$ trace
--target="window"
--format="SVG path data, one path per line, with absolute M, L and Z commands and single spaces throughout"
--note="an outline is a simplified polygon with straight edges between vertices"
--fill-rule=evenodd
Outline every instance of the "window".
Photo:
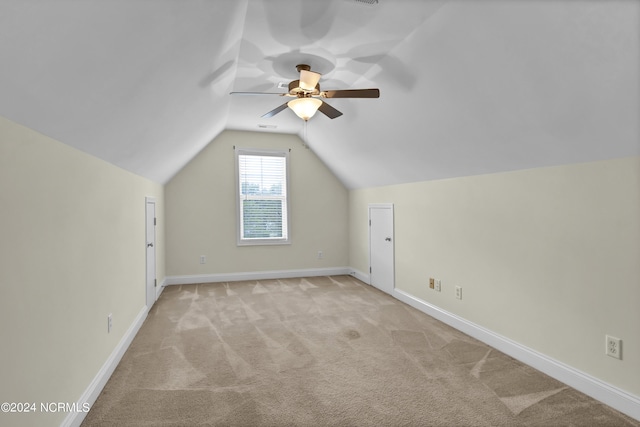
M 288 209 L 288 182 L 287 175 L 288 151 L 241 149 L 236 147 L 238 218 L 238 245 L 289 244 Z

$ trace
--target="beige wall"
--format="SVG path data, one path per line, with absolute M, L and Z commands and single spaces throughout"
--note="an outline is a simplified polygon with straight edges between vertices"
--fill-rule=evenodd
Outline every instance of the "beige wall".
M 347 218 L 348 192 L 311 150 L 305 148 L 298 136 L 269 133 L 225 131 L 208 146 L 166 185 L 167 247 L 167 276 L 214 274 L 342 267 L 348 266 L 348 249 Z M 246 148 L 290 148 L 290 169 L 291 245 L 237 247 L 236 238 L 236 211 L 234 146 Z M 207 264 L 199 264 L 201 254 L 207 257 Z M 323 250 L 324 259 L 318 261 L 316 253 Z
M 163 224 L 163 187 L 0 117 L 0 335 L 2 339 L 0 354 L 0 402 L 77 402 L 145 305 L 145 195 L 157 198 L 159 222 Z M 38 414 L 0 414 L 0 425 L 59 425 L 67 413 Z M 161 225 L 158 229 L 157 273 L 159 282 L 164 279 L 164 231 Z M 113 313 L 113 330 L 107 334 L 107 315 Z
M 350 191 L 350 265 L 362 272 L 368 271 L 367 203 L 395 203 L 396 287 L 423 300 L 631 393 L 640 396 L 640 261 L 640 158 L 627 158 L 615 160 Z M 623 339 L 623 361 L 604 355 L 606 333 Z M 438 293 L 428 288 L 429 276 L 442 280 L 442 291 Z M 455 300 L 455 285 L 463 287 L 463 300 Z

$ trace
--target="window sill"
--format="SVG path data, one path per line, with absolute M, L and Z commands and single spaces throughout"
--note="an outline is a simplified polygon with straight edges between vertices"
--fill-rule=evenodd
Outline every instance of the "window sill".
M 285 245 L 290 245 L 292 241 L 288 240 L 276 240 L 278 241 L 270 240 L 255 240 L 251 241 L 239 241 L 237 242 L 237 246 L 264 246 Z

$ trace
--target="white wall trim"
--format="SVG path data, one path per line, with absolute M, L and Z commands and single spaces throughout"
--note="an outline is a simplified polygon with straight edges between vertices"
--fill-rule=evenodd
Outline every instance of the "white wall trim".
M 371 284 L 370 279 L 370 275 L 368 274 L 352 268 L 349 274 L 359 280 L 365 283 L 370 285 Z
M 640 421 L 640 397 L 631 394 L 567 365 L 480 326 L 398 289 L 394 289 L 393 296 L 399 300 L 459 330 L 536 369 L 617 410 Z
M 320 276 L 343 275 L 349 275 L 353 270 L 347 267 L 330 267 L 328 268 L 265 271 L 234 273 L 191 275 L 168 276 L 165 280 L 165 286 L 172 285 L 192 284 L 201 283 L 228 282 L 236 281 L 273 279 Z
M 161 285 L 156 288 L 156 301 L 157 301 L 163 291 L 165 286 L 166 286 L 167 278 L 165 277 L 161 282 L 160 284 Z
M 79 399 L 78 403 L 81 407 L 85 402 L 92 406 L 98 397 L 128 348 L 142 325 L 148 314 L 148 309 L 145 305 L 130 326 L 118 344 Z M 69 412 L 61 424 L 61 427 L 79 427 L 88 413 L 82 412 Z

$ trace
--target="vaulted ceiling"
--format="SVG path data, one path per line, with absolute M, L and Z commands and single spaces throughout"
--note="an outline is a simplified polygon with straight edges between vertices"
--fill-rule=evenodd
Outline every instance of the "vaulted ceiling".
M 224 129 L 298 134 L 350 189 L 629 156 L 640 154 L 640 92 L 638 82 L 640 58 L 640 2 L 633 0 L 464 0 L 381 0 L 373 4 L 352 0 L 1 0 L 0 5 L 0 115 L 140 175 L 164 184 Z M 332 99 L 326 101 L 345 114 L 335 120 L 318 113 L 306 126 L 288 109 L 269 119 L 260 116 L 287 100 L 277 96 L 230 96 L 231 91 L 286 92 L 277 85 L 297 79 L 296 64 L 306 63 L 322 74 L 321 89 L 380 88 L 380 99 Z

